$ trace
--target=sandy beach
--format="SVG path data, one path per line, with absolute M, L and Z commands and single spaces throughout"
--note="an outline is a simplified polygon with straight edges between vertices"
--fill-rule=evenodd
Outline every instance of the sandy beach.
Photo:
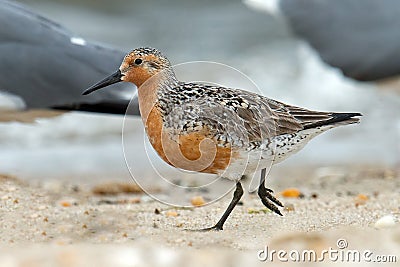
M 192 266 L 203 266 L 207 264 L 222 266 L 262 265 L 272 260 L 260 261 L 258 253 L 267 246 L 271 250 L 314 250 L 318 253 L 325 249 L 338 249 L 339 238 L 345 240 L 347 249 L 363 251 L 370 250 L 374 255 L 393 255 L 398 263 L 400 247 L 400 212 L 399 169 L 375 166 L 337 166 L 333 167 L 294 168 L 273 172 L 270 185 L 285 205 L 283 218 L 267 211 L 255 194 L 247 194 L 228 220 L 223 231 L 201 232 L 192 230 L 210 226 L 217 221 L 229 202 L 230 195 L 211 205 L 199 208 L 182 209 L 161 204 L 142 192 L 133 182 L 108 181 L 100 184 L 84 185 L 52 181 L 29 183 L 17 177 L 2 174 L 0 186 L 0 217 L 2 227 L 0 261 L 5 266 L 87 266 L 89 262 L 94 266 L 186 266 L 190 262 Z M 283 197 L 281 193 L 290 188 L 298 190 L 301 194 L 294 197 Z M 327 258 L 320 265 L 334 264 L 336 260 Z M 392 218 L 395 222 L 379 221 L 384 216 Z M 341 265 L 355 264 L 344 260 Z M 274 264 L 283 263 L 275 257 Z

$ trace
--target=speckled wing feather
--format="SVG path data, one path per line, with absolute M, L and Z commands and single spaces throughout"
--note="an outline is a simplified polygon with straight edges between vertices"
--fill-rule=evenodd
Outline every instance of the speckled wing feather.
M 272 137 L 294 133 L 305 129 L 318 127 L 324 125 L 337 123 L 346 124 L 358 122 L 358 118 L 351 117 L 361 115 L 357 113 L 337 113 L 312 111 L 302 108 L 285 104 L 251 92 L 237 89 L 194 83 L 182 83 L 164 93 L 168 95 L 169 103 L 163 103 L 163 97 L 160 98 L 165 114 L 164 120 L 167 127 L 174 129 L 179 132 L 189 132 L 196 131 L 206 126 L 209 130 L 210 137 L 215 137 L 219 140 L 241 146 L 245 143 L 255 145 Z
M 169 100 L 168 104 L 161 101 L 165 115 L 164 120 L 167 127 L 176 129 L 178 131 L 191 132 L 206 126 L 210 130 L 210 134 L 220 140 L 228 142 L 234 145 L 243 145 L 243 143 L 251 144 L 258 143 L 278 135 L 290 133 L 303 129 L 302 124 L 283 106 L 279 103 L 257 94 L 243 90 L 193 83 L 180 83 L 178 86 L 165 93 L 168 94 Z

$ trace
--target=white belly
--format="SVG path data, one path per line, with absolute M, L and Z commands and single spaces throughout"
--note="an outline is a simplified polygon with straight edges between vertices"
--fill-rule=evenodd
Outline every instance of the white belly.
M 303 130 L 297 133 L 282 135 L 275 137 L 270 145 L 263 144 L 258 148 L 248 151 L 241 152 L 239 158 L 232 160 L 228 168 L 217 174 L 220 176 L 231 180 L 238 181 L 242 178 L 243 175 L 252 176 L 255 172 L 265 168 L 267 168 L 282 161 L 301 150 L 311 139 L 329 129 L 335 126 L 325 126 L 319 128 Z

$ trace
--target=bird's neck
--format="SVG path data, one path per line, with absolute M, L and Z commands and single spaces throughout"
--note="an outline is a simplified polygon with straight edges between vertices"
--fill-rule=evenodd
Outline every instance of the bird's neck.
M 138 87 L 138 93 L 139 107 L 143 121 L 146 126 L 146 121 L 152 111 L 155 107 L 159 108 L 159 99 L 160 95 L 164 95 L 166 93 L 162 93 L 172 90 L 179 83 L 172 69 L 172 68 L 163 71 L 151 77 Z
M 158 77 L 154 77 L 148 80 L 139 87 L 138 88 L 138 93 L 139 107 L 143 123 L 150 142 L 153 147 L 164 160 L 169 163 L 167 158 L 163 151 L 162 139 L 163 125 L 163 117 L 162 112 L 160 108 L 160 99 L 165 92 L 173 89 L 178 83 L 178 82 L 173 72 L 169 73 L 165 73 L 165 75 L 155 75 Z

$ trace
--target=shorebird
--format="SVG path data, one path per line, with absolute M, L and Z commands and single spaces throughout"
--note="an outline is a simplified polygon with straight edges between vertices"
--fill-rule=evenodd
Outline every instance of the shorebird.
M 132 94 L 135 89 L 127 85 L 116 85 L 116 90 L 106 91 L 87 97 L 81 96 L 81 90 L 91 84 L 93 80 L 99 79 L 108 74 L 108 70 L 118 67 L 126 52 L 103 45 L 87 41 L 56 23 L 34 12 L 25 6 L 14 1 L 0 0 L 0 62 L 0 70 L 2 74 L 0 78 L 0 122 L 14 121 L 31 122 L 37 117 L 50 117 L 58 115 L 70 110 L 75 110 L 104 113 L 125 114 Z M 138 108 L 131 110 L 134 116 L 139 114 Z
M 257 94 L 243 90 L 212 85 L 178 81 L 170 61 L 158 50 L 151 48 L 137 48 L 127 54 L 116 72 L 85 90 L 82 94 L 86 95 L 102 88 L 121 81 L 134 83 L 138 89 L 139 108 L 149 141 L 160 157 L 167 163 L 177 168 L 205 173 L 211 173 L 236 181 L 236 187 L 231 202 L 219 221 L 214 226 L 203 230 L 222 230 L 226 220 L 243 195 L 243 189 L 240 181 L 243 176 L 253 174 L 258 170 L 262 170 L 258 191 L 261 202 L 272 211 L 282 216 L 279 207 L 283 207 L 282 203 L 272 195 L 273 191 L 265 187 L 266 168 L 271 164 L 280 162 L 301 149 L 310 139 L 327 130 L 342 125 L 351 124 L 359 122 L 360 113 L 342 113 L 313 111 L 279 102 Z

